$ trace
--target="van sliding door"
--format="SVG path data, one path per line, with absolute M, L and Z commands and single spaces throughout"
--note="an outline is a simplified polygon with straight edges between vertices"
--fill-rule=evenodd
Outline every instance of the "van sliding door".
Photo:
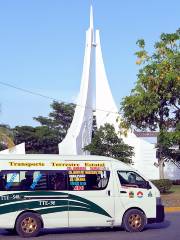
M 69 226 L 72 227 L 95 226 L 110 226 L 113 224 L 114 216 L 114 199 L 113 180 L 111 172 L 111 166 L 109 162 L 105 162 L 103 166 L 90 164 L 83 168 L 74 170 L 70 170 L 68 173 L 69 201 Z

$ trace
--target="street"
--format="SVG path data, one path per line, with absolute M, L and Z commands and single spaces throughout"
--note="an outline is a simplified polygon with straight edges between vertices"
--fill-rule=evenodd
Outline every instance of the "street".
M 164 222 L 159 224 L 153 224 L 147 225 L 146 229 L 142 232 L 138 233 L 128 233 L 123 230 L 118 228 L 112 229 L 106 228 L 102 229 L 88 229 L 90 228 L 82 229 L 75 229 L 67 230 L 69 229 L 53 230 L 46 230 L 42 231 L 40 235 L 36 238 L 32 238 L 30 239 L 57 240 L 72 240 L 76 239 L 81 240 L 109 240 L 109 239 L 116 240 L 120 240 L 118 239 L 125 240 L 151 240 L 155 239 L 162 240 L 180 240 L 180 212 L 178 213 L 170 213 L 166 214 L 166 218 Z M 0 240 L 9 239 L 18 240 L 23 239 L 15 234 L 9 233 L 4 230 L 0 230 Z

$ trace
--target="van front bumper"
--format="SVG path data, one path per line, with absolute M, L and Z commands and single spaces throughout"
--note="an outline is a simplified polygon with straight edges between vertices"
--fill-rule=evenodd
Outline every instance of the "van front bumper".
M 163 222 L 165 217 L 164 208 L 164 206 L 162 205 L 157 205 L 156 208 L 156 218 L 148 218 L 148 223 L 156 223 Z

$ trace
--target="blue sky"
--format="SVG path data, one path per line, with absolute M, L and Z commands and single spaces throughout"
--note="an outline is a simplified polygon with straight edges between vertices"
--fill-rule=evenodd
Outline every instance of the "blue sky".
M 85 37 L 85 32 L 89 25 L 89 9 L 92 1 L 87 0 L 0 0 L 0 81 L 46 95 L 67 102 L 72 102 L 77 97 L 79 89 L 81 77 L 84 53 Z M 151 52 L 154 43 L 162 32 L 173 32 L 179 28 L 180 12 L 180 1 L 176 0 L 153 0 L 149 1 L 141 0 L 93 0 L 95 28 L 100 29 L 103 56 L 109 81 L 113 95 L 118 106 L 122 98 L 129 94 L 136 80 L 136 75 L 139 69 L 135 64 L 136 59 L 134 53 L 137 49 L 136 44 L 137 39 L 144 38 L 146 42 L 147 47 Z M 0 123 L 6 123 L 11 126 L 22 125 L 38 125 L 32 118 L 39 115 L 47 116 L 50 110 L 51 100 L 29 94 L 4 86 L 0 84 L 0 102 L 1 106 L 0 119 Z

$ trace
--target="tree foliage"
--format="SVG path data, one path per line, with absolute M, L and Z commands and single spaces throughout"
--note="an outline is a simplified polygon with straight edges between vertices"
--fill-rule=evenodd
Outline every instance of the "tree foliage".
M 122 139 L 118 137 L 113 126 L 109 124 L 105 124 L 105 125 L 100 127 L 94 134 L 91 144 L 87 145 L 84 149 L 84 150 L 88 151 L 93 155 L 98 155 L 111 157 L 127 163 L 131 163 L 132 161 L 133 151 L 133 147 L 130 146 L 124 143 Z
M 60 142 L 65 137 L 67 130 L 69 127 L 72 121 L 74 113 L 75 108 L 75 104 L 71 103 L 68 104 L 63 102 L 60 103 L 56 101 L 54 101 L 51 105 L 51 107 L 53 111 L 49 113 L 49 117 L 45 117 L 41 116 L 37 117 L 34 117 L 34 120 L 38 121 L 42 126 L 46 126 L 50 129 L 58 131 L 60 138 Z
M 13 133 L 9 126 L 7 125 L 1 124 L 0 127 L 0 150 L 3 150 L 7 148 L 12 148 L 14 146 L 14 142 L 13 140 L 14 138 Z
M 15 143 L 18 144 L 24 142 L 25 142 L 26 150 L 27 153 L 52 153 L 57 154 L 58 152 L 58 143 L 60 143 L 65 136 L 68 129 L 71 123 L 73 118 L 75 105 L 71 103 L 72 104 L 66 104 L 62 102 L 60 103 L 55 101 L 51 104 L 52 112 L 50 112 L 48 117 L 38 116 L 40 117 L 36 117 L 33 119 L 37 121 L 42 125 L 37 127 L 27 126 L 18 126 L 14 128 Z
M 141 67 L 137 76 L 137 81 L 135 86 L 130 95 L 124 98 L 121 104 L 121 109 L 123 113 L 124 121 L 124 125 L 127 127 L 135 127 L 144 130 L 144 129 L 157 130 L 160 132 L 158 138 L 158 144 L 157 146 L 161 155 L 160 158 L 172 158 L 168 153 L 171 147 L 175 144 L 179 146 L 180 144 L 180 133 L 179 129 L 180 111 L 180 37 L 180 29 L 174 33 L 170 34 L 161 33 L 160 40 L 154 44 L 154 52 L 150 55 L 145 49 L 145 42 L 143 39 L 136 41 L 140 49 L 136 54 L 138 58 L 136 63 L 142 66 Z M 179 157 L 175 160 L 180 160 Z
M 66 135 L 68 128 L 69 128 L 73 118 L 75 108 L 75 104 L 71 103 L 67 104 L 63 102 L 60 103 L 55 100 L 51 105 L 52 110 L 47 117 L 42 116 L 34 117 L 34 120 L 38 122 L 41 125 L 37 127 L 27 126 L 16 126 L 15 128 L 11 129 L 9 126 L 5 125 L 2 126 L 4 130 L 9 133 L 13 133 L 14 140 L 15 144 L 19 144 L 25 141 L 26 153 L 58 154 L 59 152 L 58 148 L 58 144 L 63 140 Z M 2 144 L 0 135 L 0 150 L 5 149 L 11 145 Z M 96 122 L 93 117 L 93 133 L 96 129 Z

